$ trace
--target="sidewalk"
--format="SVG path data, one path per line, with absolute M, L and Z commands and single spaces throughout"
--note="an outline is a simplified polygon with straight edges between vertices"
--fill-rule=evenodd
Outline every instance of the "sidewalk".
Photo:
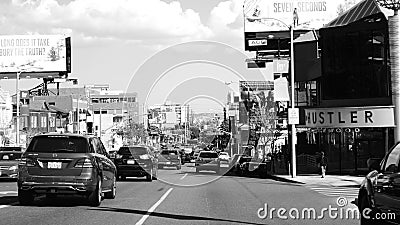
M 342 186 L 355 186 L 353 187 L 359 186 L 364 179 L 364 176 L 360 176 L 340 175 L 326 175 L 325 178 L 321 178 L 321 175 L 314 174 L 306 175 L 302 175 L 297 175 L 296 178 L 293 178 L 289 175 L 273 175 L 277 180 L 281 180 L 282 181 L 298 183 L 306 185 L 324 185 L 337 187 Z

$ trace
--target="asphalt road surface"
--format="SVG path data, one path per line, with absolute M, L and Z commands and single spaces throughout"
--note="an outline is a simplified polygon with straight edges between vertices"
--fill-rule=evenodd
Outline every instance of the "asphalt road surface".
M 66 225 L 113 224 L 152 224 L 156 225 L 163 224 L 305 224 L 359 224 L 359 219 L 353 219 L 351 212 L 355 207 L 351 198 L 340 199 L 339 207 L 337 201 L 341 191 L 331 190 L 336 195 L 328 195 L 300 184 L 284 182 L 268 179 L 228 176 L 219 176 L 212 172 L 203 172 L 196 174 L 193 167 L 183 166 L 181 170 L 171 169 L 159 170 L 159 180 L 147 183 L 144 178 L 131 178 L 117 183 L 117 196 L 114 200 L 104 199 L 100 207 L 89 207 L 83 198 L 75 197 L 59 197 L 54 199 L 36 198 L 34 206 L 19 206 L 17 199 L 17 190 L 15 181 L 0 180 L 0 224 Z M 314 220 L 312 209 L 316 212 Z

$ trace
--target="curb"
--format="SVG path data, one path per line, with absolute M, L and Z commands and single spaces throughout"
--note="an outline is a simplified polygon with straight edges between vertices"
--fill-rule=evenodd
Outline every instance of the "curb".
M 299 184 L 303 184 L 303 185 L 306 183 L 301 182 L 286 178 L 275 175 L 270 175 L 270 174 L 266 177 L 269 178 L 270 178 L 277 181 L 290 183 Z

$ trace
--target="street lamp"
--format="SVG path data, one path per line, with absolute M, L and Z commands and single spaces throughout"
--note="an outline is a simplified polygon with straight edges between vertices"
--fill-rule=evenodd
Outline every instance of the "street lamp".
M 394 109 L 395 129 L 394 136 L 395 142 L 400 142 L 400 60 L 399 37 L 400 34 L 399 29 L 399 17 L 398 12 L 400 8 L 400 0 L 376 0 L 380 5 L 386 8 L 394 11 L 394 15 L 388 18 L 389 22 L 388 26 L 389 32 L 390 59 L 392 90 L 392 100 L 394 105 Z
M 291 94 L 291 100 L 290 98 L 291 105 L 291 109 L 294 113 L 295 110 L 294 93 L 295 84 L 294 75 L 295 66 L 294 68 L 294 28 L 295 24 L 288 25 L 284 22 L 281 20 L 275 18 L 263 17 L 248 17 L 244 19 L 257 20 L 273 20 L 277 21 L 285 26 L 290 32 L 290 68 L 291 76 L 290 74 Z M 296 129 L 295 124 L 290 124 L 291 128 L 291 150 L 292 173 L 292 177 L 295 178 L 297 174 L 296 167 L 296 150 L 295 146 L 296 136 Z

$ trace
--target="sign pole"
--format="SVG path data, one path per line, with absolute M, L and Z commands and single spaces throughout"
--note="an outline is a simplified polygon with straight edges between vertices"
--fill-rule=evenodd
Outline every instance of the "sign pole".
M 19 118 L 20 110 L 20 100 L 19 85 L 19 81 L 21 72 L 19 71 L 15 74 L 17 75 L 16 78 L 16 144 L 18 148 L 20 144 L 20 116 Z
M 294 34 L 293 28 L 294 30 L 294 23 L 290 28 L 290 54 L 291 70 L 291 74 L 290 78 L 291 82 L 291 107 L 293 111 L 295 107 L 294 96 L 295 81 L 294 76 L 294 42 L 293 44 L 294 38 Z M 292 178 L 295 178 L 297 174 L 296 169 L 296 164 L 297 166 L 296 159 L 296 145 L 295 140 L 296 142 L 296 129 L 295 124 L 291 124 L 291 138 L 292 168 Z

